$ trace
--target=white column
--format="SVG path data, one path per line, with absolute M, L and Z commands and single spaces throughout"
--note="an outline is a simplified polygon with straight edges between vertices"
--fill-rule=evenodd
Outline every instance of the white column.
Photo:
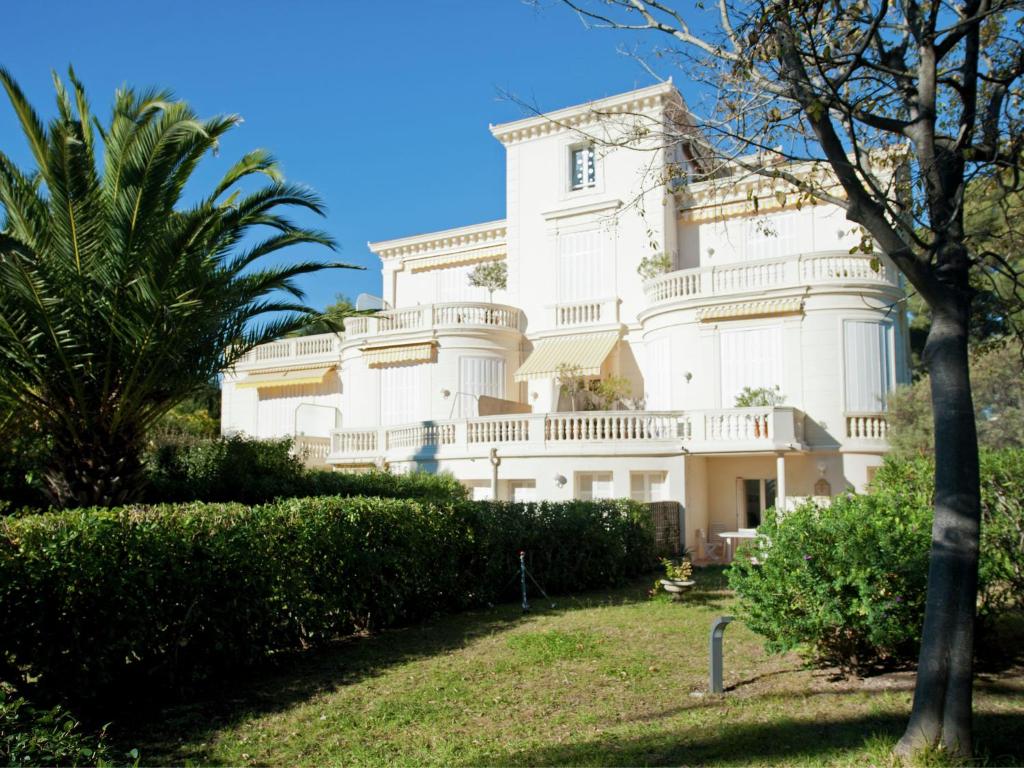
M 778 511 L 785 513 L 786 486 L 785 471 L 785 454 L 780 452 L 777 456 L 776 462 L 777 486 L 777 496 L 776 507 Z

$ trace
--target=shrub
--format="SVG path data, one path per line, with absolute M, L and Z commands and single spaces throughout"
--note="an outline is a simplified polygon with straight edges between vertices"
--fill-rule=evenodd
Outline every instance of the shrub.
M 730 571 L 730 582 L 741 598 L 741 613 L 750 627 L 765 637 L 770 651 L 805 648 L 816 661 L 858 671 L 880 664 L 912 662 L 916 657 L 923 621 L 926 580 L 931 537 L 933 467 L 929 459 L 887 460 L 873 481 L 871 495 L 837 497 L 827 508 L 807 503 L 779 518 L 767 514 L 757 549 L 760 566 L 741 558 Z M 1022 511 L 1024 451 L 982 454 L 983 518 L 979 592 L 979 618 L 985 622 L 1020 599 L 1024 535 L 1024 515 Z
M 438 502 L 336 496 L 287 500 L 256 507 L 233 504 L 192 504 L 68 511 L 9 518 L 0 521 L 0 639 L 21 690 L 78 704 L 132 704 L 144 697 L 185 691 L 211 676 L 279 651 L 307 648 L 353 632 L 392 626 L 516 594 L 517 552 L 526 548 L 534 577 L 551 592 L 611 585 L 645 568 L 651 560 L 652 536 L 642 507 L 631 502 L 574 502 L 563 504 L 494 504 L 459 501 Z
M 808 502 L 789 512 L 781 522 L 769 514 L 758 532 L 767 538 L 759 542 L 761 565 L 741 557 L 730 571 L 730 584 L 741 597 L 741 614 L 750 628 L 766 637 L 770 651 L 785 651 L 807 645 L 816 661 L 851 669 L 863 669 L 879 662 L 911 659 L 919 641 L 931 526 L 925 508 L 911 505 L 892 507 L 869 495 L 836 498 L 830 506 L 820 507 Z
M 450 475 L 436 475 L 423 472 L 398 475 L 377 471 L 358 474 L 306 469 L 298 458 L 291 453 L 292 444 L 289 439 L 262 440 L 233 436 L 208 440 L 178 440 L 160 443 L 150 454 L 148 464 L 149 487 L 146 498 L 153 503 L 185 501 L 263 503 L 277 498 L 334 495 L 352 496 L 356 495 L 442 500 L 465 498 L 465 488 Z
M 68 766 L 110 764 L 110 754 L 101 734 L 97 737 L 91 737 L 82 732 L 79 722 L 60 706 L 39 710 L 23 698 L 11 694 L 0 687 L 0 764 L 11 766 L 54 765 Z

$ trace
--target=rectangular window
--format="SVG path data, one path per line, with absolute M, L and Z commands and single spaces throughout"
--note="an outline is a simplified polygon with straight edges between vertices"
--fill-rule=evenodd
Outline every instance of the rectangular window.
M 736 399 L 745 387 L 753 389 L 764 388 L 773 389 L 782 385 L 783 351 L 781 325 L 732 331 L 720 332 L 721 404 L 723 408 L 734 408 Z
M 600 230 L 595 229 L 587 231 L 560 234 L 557 243 L 557 299 L 559 303 L 604 298 L 613 293 L 611 267 L 604 256 L 606 252 Z
M 846 411 L 852 413 L 862 412 L 873 413 L 885 410 L 887 396 L 893 386 L 892 345 L 893 327 L 891 323 L 854 321 L 848 320 L 844 322 L 845 403 Z
M 506 371 L 504 359 L 488 357 L 461 357 L 460 362 L 459 390 L 456 394 L 460 419 L 479 416 L 478 400 L 481 395 L 505 399 Z
M 655 502 L 667 500 L 667 485 L 665 472 L 632 472 L 630 476 L 631 490 L 631 498 L 636 501 L 645 502 Z
M 581 500 L 594 500 L 614 498 L 614 490 L 611 472 L 582 472 L 576 474 L 576 497 Z
M 667 410 L 671 408 L 671 373 L 672 365 L 670 340 L 666 338 L 660 338 L 645 345 L 645 408 L 650 411 Z
M 769 259 L 780 258 L 800 252 L 800 242 L 798 236 L 798 213 L 788 212 L 748 219 L 747 223 L 746 260 Z
M 437 269 L 434 274 L 435 286 L 435 302 L 442 303 L 469 301 L 480 302 L 487 301 L 489 297 L 486 289 L 472 287 L 469 283 L 469 275 L 476 265 L 467 265 Z
M 410 423 L 416 420 L 416 406 L 418 394 L 421 388 L 419 384 L 421 366 L 414 365 L 380 368 L 381 416 L 381 424 L 385 426 Z
M 537 501 L 536 480 L 509 480 L 509 487 L 512 501 L 520 503 Z
M 596 154 L 593 146 L 571 147 L 570 154 L 570 168 L 571 190 L 578 190 L 594 186 L 596 182 Z

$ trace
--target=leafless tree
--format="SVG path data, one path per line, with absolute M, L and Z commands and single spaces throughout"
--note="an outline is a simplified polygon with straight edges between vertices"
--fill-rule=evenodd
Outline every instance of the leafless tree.
M 1018 0 L 722 0 L 672 6 L 665 0 L 562 0 L 590 27 L 654 34 L 654 55 L 684 60 L 688 77 L 703 81 L 710 98 L 677 124 L 671 141 L 686 149 L 686 174 L 731 181 L 752 173 L 775 180 L 774 193 L 797 205 L 821 200 L 841 207 L 864 232 L 864 250 L 884 250 L 929 307 L 932 319 L 923 357 L 931 374 L 936 462 L 933 532 L 924 628 L 912 715 L 896 751 L 903 754 L 939 744 L 953 753 L 971 754 L 972 676 L 980 514 L 977 443 L 968 370 L 968 325 L 978 284 L 988 282 L 998 286 L 1003 306 L 1019 312 L 1022 296 L 1018 254 L 999 253 L 989 233 L 974 231 L 964 208 L 969 185 L 980 184 L 1004 201 L 1020 202 L 1022 190 L 1024 2 Z

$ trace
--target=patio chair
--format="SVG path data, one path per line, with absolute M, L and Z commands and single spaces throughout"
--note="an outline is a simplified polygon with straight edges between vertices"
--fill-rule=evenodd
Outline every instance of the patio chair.
M 717 538 L 713 540 L 708 537 L 703 529 L 697 529 L 697 559 L 703 562 L 721 562 L 724 558 L 724 540 Z

